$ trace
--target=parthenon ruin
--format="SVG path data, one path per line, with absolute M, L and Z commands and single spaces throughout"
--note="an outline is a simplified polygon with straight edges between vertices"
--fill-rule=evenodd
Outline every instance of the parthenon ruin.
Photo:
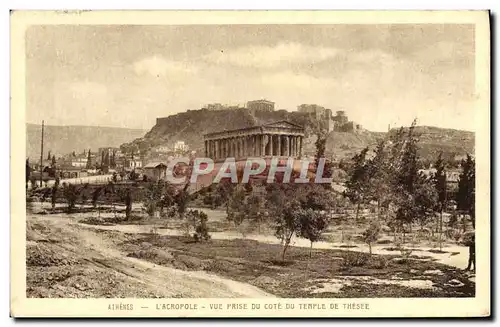
M 204 135 L 205 143 L 205 155 L 215 160 L 222 160 L 228 157 L 233 157 L 240 159 L 250 157 L 269 157 L 273 156 L 292 157 L 301 157 L 304 132 L 304 128 L 298 125 L 285 121 L 274 122 L 274 123 L 234 130 L 211 133 Z

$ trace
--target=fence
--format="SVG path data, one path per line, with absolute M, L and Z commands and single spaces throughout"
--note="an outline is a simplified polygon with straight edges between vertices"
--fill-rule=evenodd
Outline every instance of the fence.
M 87 183 L 100 184 L 107 184 L 112 179 L 112 175 L 96 175 L 92 176 L 88 176 L 76 178 L 72 178 L 60 179 L 60 184 L 64 183 L 73 184 L 83 184 Z M 44 181 L 42 187 L 46 186 L 49 187 L 53 186 L 55 182 L 55 180 L 47 180 L 49 181 Z M 33 187 L 32 186 L 31 182 L 27 182 L 27 189 L 31 189 Z M 36 182 L 37 187 L 40 187 L 40 182 L 38 179 Z

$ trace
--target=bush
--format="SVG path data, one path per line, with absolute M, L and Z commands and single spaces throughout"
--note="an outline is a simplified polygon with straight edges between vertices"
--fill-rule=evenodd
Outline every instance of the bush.
M 368 227 L 363 233 L 362 238 L 364 242 L 368 244 L 369 248 L 369 252 L 371 256 L 372 253 L 372 244 L 377 241 L 380 235 L 381 229 L 381 225 L 377 222 L 372 222 Z
M 388 264 L 388 262 L 387 258 L 383 256 L 378 256 L 380 257 L 376 257 L 372 258 L 372 266 L 377 269 L 383 269 L 387 268 Z
M 347 252 L 344 258 L 343 264 L 344 268 L 356 267 L 365 266 L 368 261 L 370 257 L 370 255 L 366 253 L 358 252 Z

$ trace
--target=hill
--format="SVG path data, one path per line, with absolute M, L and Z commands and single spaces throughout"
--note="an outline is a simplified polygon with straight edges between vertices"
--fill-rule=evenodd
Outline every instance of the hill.
M 314 131 L 318 123 L 307 114 L 282 110 L 271 112 L 252 112 L 246 109 L 242 109 L 219 111 L 210 111 L 205 109 L 197 110 L 192 110 L 167 117 L 157 119 L 156 125 L 143 137 L 122 145 L 124 152 L 131 149 L 145 151 L 155 146 L 162 145 L 172 146 L 177 141 L 185 141 L 191 149 L 203 153 L 204 146 L 203 135 L 212 132 L 250 127 L 281 120 L 287 120 L 305 127 L 306 133 L 303 152 L 308 155 L 314 154 L 315 148 L 314 143 L 316 139 Z M 433 161 L 439 152 L 443 151 L 445 155 L 450 157 L 459 156 L 474 152 L 474 133 L 465 131 L 424 126 L 418 126 L 416 131 L 420 138 L 420 154 L 424 159 Z M 339 159 L 351 157 L 365 147 L 371 147 L 376 145 L 377 141 L 386 137 L 388 133 L 363 130 L 359 132 L 329 132 L 326 150 L 328 156 L 333 156 Z M 396 131 L 391 129 L 390 134 Z
M 49 150 L 57 156 L 73 152 L 71 151 L 81 152 L 85 149 L 91 149 L 96 152 L 99 147 L 113 146 L 117 147 L 126 142 L 128 142 L 144 135 L 145 130 L 136 129 L 90 126 L 62 126 L 46 125 L 44 128 L 44 156 Z M 26 124 L 26 156 L 30 158 L 39 158 L 40 154 L 41 130 L 41 125 L 31 124 Z

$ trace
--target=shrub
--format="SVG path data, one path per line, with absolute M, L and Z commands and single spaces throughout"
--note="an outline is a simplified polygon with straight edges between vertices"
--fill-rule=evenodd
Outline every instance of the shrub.
M 372 253 L 372 244 L 378 240 L 381 230 L 381 225 L 376 222 L 372 222 L 368 227 L 363 233 L 363 241 L 368 244 L 369 248 L 369 252 L 371 256 Z
M 378 256 L 380 257 L 376 257 L 372 258 L 372 264 L 374 268 L 379 269 L 383 269 L 387 268 L 388 264 L 388 262 L 387 258 L 383 256 Z
M 74 208 L 76 203 L 76 201 L 79 195 L 79 192 L 75 185 L 71 184 L 65 184 L 63 190 L 63 194 L 66 200 L 67 204 L 67 211 L 71 213 Z
M 344 268 L 356 267 L 365 266 L 368 261 L 370 256 L 366 253 L 358 252 L 347 252 L 344 258 L 343 264 Z
M 408 263 L 409 261 L 409 259 L 413 251 L 414 250 L 408 249 L 406 249 L 402 247 L 399 248 L 401 255 L 401 259 L 397 262 L 400 263 Z

